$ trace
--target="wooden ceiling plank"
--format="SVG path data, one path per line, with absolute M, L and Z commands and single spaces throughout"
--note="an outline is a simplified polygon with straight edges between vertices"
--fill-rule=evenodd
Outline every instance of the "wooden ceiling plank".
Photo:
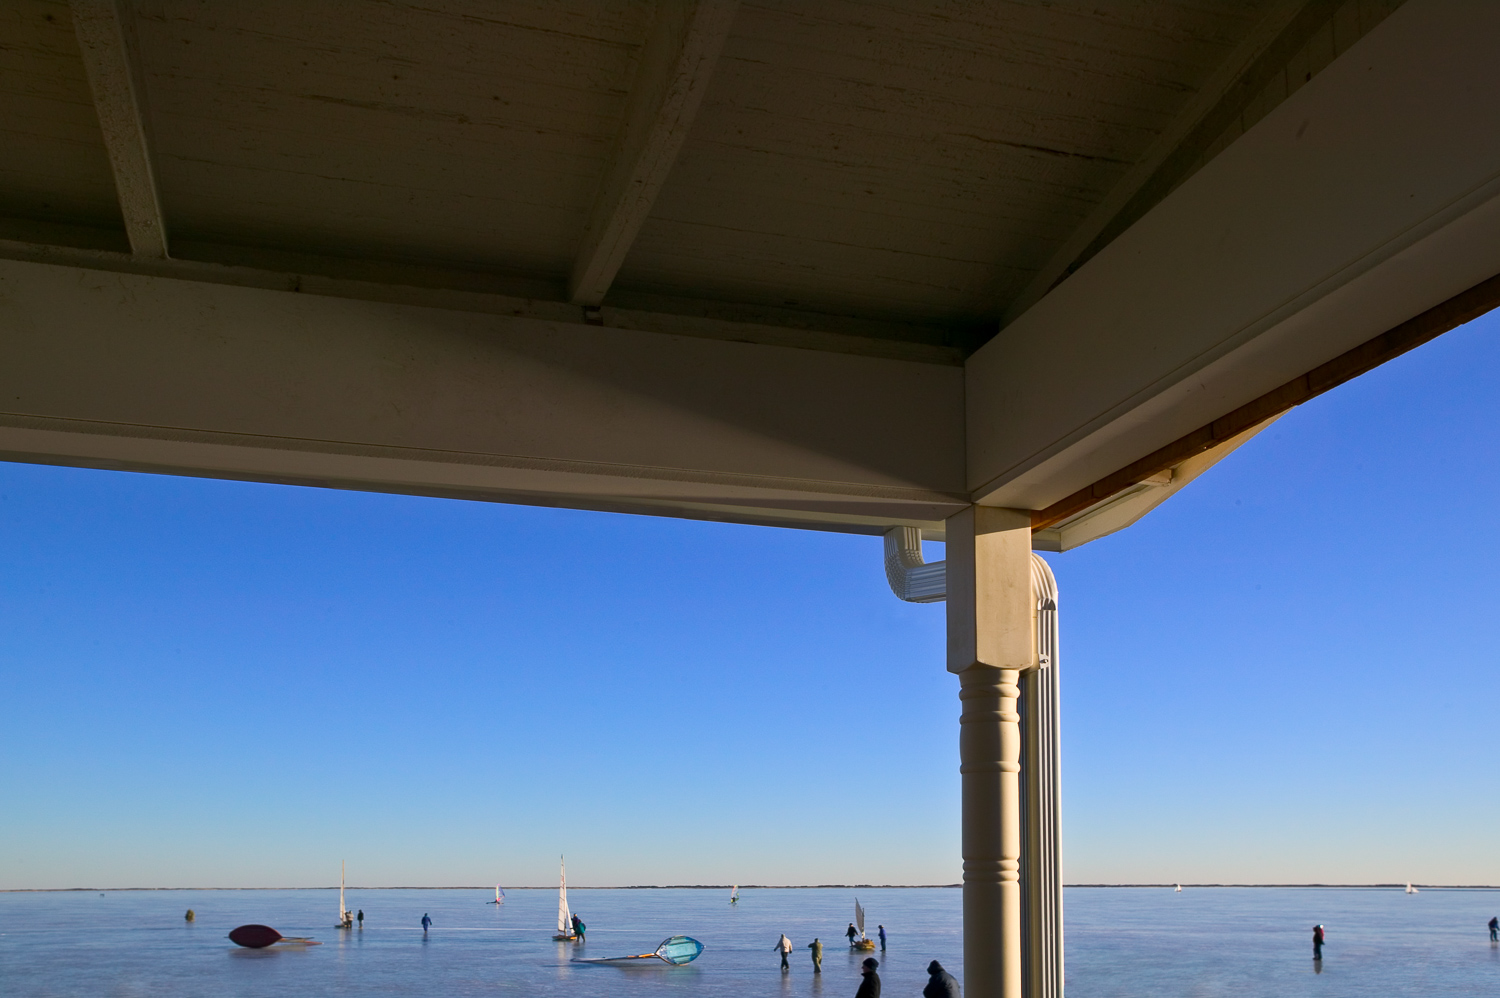
M 587 306 L 600 305 L 664 183 L 692 123 L 731 28 L 738 0 L 701 0 L 687 5 L 662 0 L 646 38 L 620 134 L 580 242 L 569 284 L 570 301 Z
M 1148 151 L 1115 185 L 1037 272 L 1027 286 L 1006 308 L 1000 325 L 1007 325 L 1047 294 L 1074 262 L 1153 177 L 1197 127 L 1239 83 L 1244 75 L 1308 5 L 1304 0 L 1279 0 L 1269 11 L 1198 92 L 1196 96 L 1161 134 Z
M 167 234 L 147 136 L 144 93 L 132 56 L 131 27 L 116 0 L 72 0 L 71 8 L 78 41 L 115 182 L 120 207 L 132 252 L 139 257 L 160 258 L 168 257 Z

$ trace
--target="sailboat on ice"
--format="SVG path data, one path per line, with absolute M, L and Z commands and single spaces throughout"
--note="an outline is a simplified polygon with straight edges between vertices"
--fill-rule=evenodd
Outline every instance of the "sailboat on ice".
M 570 909 L 568 905 L 564 859 L 560 857 L 560 882 L 558 902 L 557 933 L 552 938 L 557 941 L 576 941 L 577 936 L 573 929 Z
M 729 902 L 732 905 L 736 905 L 739 899 L 738 894 L 738 887 L 737 884 L 732 886 L 731 894 Z
M 495 899 L 486 903 L 489 904 L 503 905 L 504 903 L 505 894 L 501 885 L 497 883 L 495 887 Z
M 855 904 L 855 924 L 860 936 L 859 940 L 854 942 L 852 948 L 859 950 L 875 950 L 875 941 L 866 937 L 865 932 L 865 912 L 856 897 Z
M 343 929 L 351 929 L 354 921 L 353 913 L 346 908 L 345 901 L 345 861 L 341 861 L 340 895 L 339 904 L 340 913 L 339 917 L 340 921 L 337 927 Z
M 1405 894 L 1413 894 L 1420 893 L 1418 889 L 1414 887 L 1412 883 L 1408 883 L 1405 888 Z

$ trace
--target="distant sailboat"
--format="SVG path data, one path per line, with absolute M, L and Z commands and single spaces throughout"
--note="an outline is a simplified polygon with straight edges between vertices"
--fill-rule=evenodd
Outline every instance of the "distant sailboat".
M 1182 888 L 1180 884 L 1176 884 L 1175 887 L 1175 892 L 1179 893 L 1182 892 Z
M 732 889 L 729 903 L 732 905 L 737 903 L 739 899 L 738 896 L 738 887 L 737 884 L 732 886 Z
M 495 885 L 495 900 L 486 903 L 490 904 L 503 905 L 505 896 L 504 892 L 500 884 Z
M 1419 893 L 1419 890 L 1413 886 L 1413 884 L 1409 883 L 1406 885 L 1405 892 L 1407 894 L 1414 894 Z
M 341 861 L 341 874 L 339 907 L 340 911 L 338 928 L 347 929 L 352 928 L 353 920 L 352 914 L 345 906 L 345 861 Z
M 559 941 L 570 941 L 576 939 L 576 934 L 573 929 L 570 910 L 568 904 L 564 861 L 560 856 L 560 882 L 558 904 L 557 932 L 552 939 Z

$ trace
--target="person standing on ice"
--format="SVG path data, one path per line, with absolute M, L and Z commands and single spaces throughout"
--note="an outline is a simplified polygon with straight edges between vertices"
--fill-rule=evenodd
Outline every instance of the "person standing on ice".
M 781 969 L 784 973 L 789 971 L 789 955 L 792 950 L 792 945 L 788 937 L 784 933 L 781 934 L 777 943 L 772 949 L 780 954 Z
M 1313 938 L 1314 960 L 1322 960 L 1322 950 L 1325 939 L 1325 934 L 1323 924 L 1317 924 L 1313 930 Z
M 1490 918 L 1488 924 L 1490 942 L 1500 940 L 1500 916 Z
M 816 938 L 807 946 L 811 951 L 811 957 L 813 964 L 815 974 L 821 973 L 821 962 L 823 954 L 823 948 L 820 939 Z

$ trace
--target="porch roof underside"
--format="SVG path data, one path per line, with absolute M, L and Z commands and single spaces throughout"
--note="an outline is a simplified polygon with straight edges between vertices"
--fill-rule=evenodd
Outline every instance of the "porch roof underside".
M 902 522 L 940 534 L 942 517 L 970 502 L 1043 509 L 1499 272 L 1500 99 L 1488 78 L 1500 49 L 1500 11 L 1466 3 L 1153 3 L 1124 6 L 734 3 L 242 3 L 17 1 L 0 14 L 0 397 L 0 455 L 30 460 L 876 532 Z

